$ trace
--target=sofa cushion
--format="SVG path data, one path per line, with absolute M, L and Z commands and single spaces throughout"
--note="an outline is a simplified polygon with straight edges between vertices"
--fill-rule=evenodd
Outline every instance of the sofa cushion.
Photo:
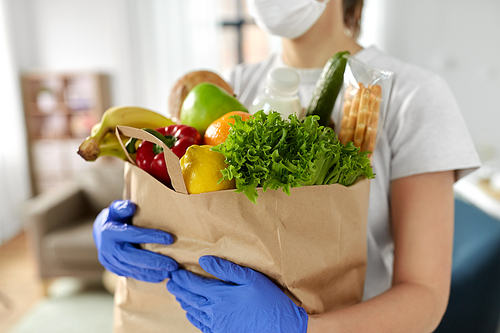
M 122 197 L 124 182 L 123 170 L 124 164 L 122 161 L 118 161 L 118 164 L 113 163 L 96 165 L 78 174 L 77 179 L 78 182 L 90 204 L 93 211 L 98 212 L 107 207 L 112 201 L 123 198 Z
M 90 217 L 76 222 L 69 226 L 52 231 L 45 235 L 42 240 L 42 252 L 45 260 L 58 265 L 74 267 L 86 267 L 90 268 L 99 267 L 98 256 L 92 233 L 92 229 L 94 217 Z

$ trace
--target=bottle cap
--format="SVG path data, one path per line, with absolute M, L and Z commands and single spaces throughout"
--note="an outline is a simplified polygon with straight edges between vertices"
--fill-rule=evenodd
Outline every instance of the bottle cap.
M 283 95 L 287 96 L 294 95 L 298 92 L 298 88 L 300 81 L 300 77 L 296 71 L 290 68 L 284 67 L 273 68 L 268 74 L 267 77 L 267 87 L 272 95 Z

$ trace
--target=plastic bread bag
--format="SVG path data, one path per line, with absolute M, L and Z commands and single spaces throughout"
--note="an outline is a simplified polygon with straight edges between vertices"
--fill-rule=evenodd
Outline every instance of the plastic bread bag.
M 367 65 L 352 56 L 349 56 L 344 76 L 344 83 L 332 115 L 333 120 L 335 125 L 334 129 L 340 140 L 344 145 L 351 141 L 355 144 L 354 145 L 364 151 L 374 152 L 380 132 L 383 127 L 386 116 L 388 103 L 392 87 L 393 72 L 368 67 Z

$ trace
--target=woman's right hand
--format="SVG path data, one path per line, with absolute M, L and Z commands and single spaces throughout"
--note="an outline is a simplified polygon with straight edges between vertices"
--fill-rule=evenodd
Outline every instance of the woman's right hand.
M 155 243 L 169 245 L 173 243 L 173 237 L 168 233 L 158 230 L 141 228 L 128 224 L 134 214 L 137 206 L 132 202 L 128 200 L 116 200 L 107 208 L 101 211 L 94 222 L 93 229 L 94 240 L 98 251 L 98 258 L 100 263 L 108 270 L 118 275 L 129 277 L 139 280 L 149 282 L 160 282 L 170 277 L 170 272 L 177 270 L 178 266 L 177 262 L 171 258 L 157 253 L 139 248 L 137 244 L 144 243 Z

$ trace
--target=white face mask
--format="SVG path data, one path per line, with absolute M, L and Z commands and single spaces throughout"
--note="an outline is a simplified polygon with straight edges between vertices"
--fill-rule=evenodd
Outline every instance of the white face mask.
M 259 27 L 271 34 L 291 39 L 299 37 L 306 33 L 314 24 L 319 18 L 323 12 L 329 0 L 325 0 L 322 2 L 315 0 L 247 0 L 247 5 L 250 13 Z

